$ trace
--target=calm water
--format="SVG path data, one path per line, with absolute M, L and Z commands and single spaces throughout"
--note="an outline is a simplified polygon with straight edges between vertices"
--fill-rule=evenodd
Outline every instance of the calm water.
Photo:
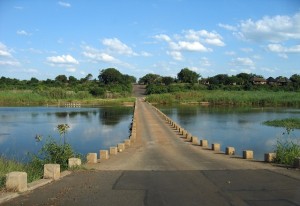
M 278 138 L 282 137 L 282 133 L 286 131 L 284 128 L 271 127 L 263 125 L 262 122 L 269 120 L 280 119 L 300 116 L 300 109 L 268 108 L 235 108 L 192 106 L 188 106 L 165 107 L 159 106 L 161 110 L 188 131 L 201 139 L 207 139 L 210 145 L 213 143 L 220 143 L 223 152 L 227 146 L 231 146 L 235 147 L 237 155 L 242 155 L 242 151 L 248 149 L 253 150 L 254 152 L 255 159 L 263 161 L 264 153 L 274 151 L 274 146 Z M 289 137 L 296 139 L 300 142 L 300 130 L 294 130 Z
M 56 138 L 58 141 L 59 137 L 56 127 L 59 124 L 68 124 L 70 127 L 66 136 L 67 142 L 71 144 L 76 151 L 85 155 L 90 152 L 97 152 L 101 149 L 106 149 L 121 142 L 129 136 L 129 128 L 132 118 L 133 108 L 129 107 L 112 107 L 90 108 L 70 108 L 48 107 L 0 107 L 0 155 L 4 155 L 10 158 L 26 161 L 27 152 L 36 152 L 41 148 L 41 143 L 36 143 L 34 138 L 37 134 L 42 135 L 44 140 L 49 135 Z

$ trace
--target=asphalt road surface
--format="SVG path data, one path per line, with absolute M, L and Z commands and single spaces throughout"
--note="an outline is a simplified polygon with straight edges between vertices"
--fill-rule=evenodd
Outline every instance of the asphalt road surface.
M 137 105 L 137 140 L 131 147 L 105 161 L 95 164 L 85 165 L 89 170 L 78 171 L 55 182 L 24 194 L 17 198 L 5 203 L 4 205 L 105 205 L 127 205 L 134 206 L 149 205 L 153 206 L 166 205 L 282 205 L 300 205 L 300 171 L 295 169 L 280 168 L 265 163 L 247 160 L 236 157 L 230 157 L 199 146 L 195 146 L 188 142 L 163 120 L 159 114 L 155 112 L 151 106 L 140 98 Z

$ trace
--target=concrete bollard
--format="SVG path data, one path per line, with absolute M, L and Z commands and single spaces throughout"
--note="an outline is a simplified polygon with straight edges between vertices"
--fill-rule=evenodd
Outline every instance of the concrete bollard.
M 81 165 L 81 159 L 77 158 L 69 158 L 68 161 L 68 166 L 69 168 L 76 167 Z
M 130 139 L 127 139 L 124 141 L 125 147 L 129 148 L 127 147 L 130 147 L 131 143 Z
M 44 179 L 51 179 L 56 180 L 60 178 L 60 165 L 58 164 L 45 164 L 44 167 Z
M 235 155 L 235 148 L 233 147 L 226 147 L 225 154 L 228 155 Z
M 276 153 L 268 153 L 264 154 L 264 161 L 267 162 L 274 162 L 274 161 L 276 157 Z
M 125 144 L 124 143 L 120 143 L 116 146 L 118 147 L 118 152 L 123 152 L 125 149 Z
M 192 136 L 192 144 L 195 145 L 199 145 L 199 142 L 198 137 Z
M 212 146 L 212 150 L 215 151 L 220 151 L 220 144 L 217 143 L 213 143 Z
M 25 172 L 11 172 L 7 174 L 6 175 L 6 188 L 8 191 L 23 192 L 27 190 L 27 173 Z
M 296 168 L 300 168 L 300 157 L 298 157 L 294 159 L 294 165 L 292 165 Z
M 200 140 L 200 146 L 204 147 L 208 147 L 208 141 L 206 140 Z
M 99 152 L 100 160 L 105 160 L 109 159 L 109 154 L 108 150 L 100 150 Z
M 118 148 L 116 147 L 110 147 L 110 155 L 117 155 L 118 151 Z
M 191 141 L 192 139 L 192 134 L 188 133 L 186 136 L 187 141 Z
M 244 150 L 243 153 L 243 159 L 253 159 L 253 151 L 251 150 Z
M 93 164 L 97 163 L 97 153 L 88 153 L 87 156 L 87 163 L 89 163 Z

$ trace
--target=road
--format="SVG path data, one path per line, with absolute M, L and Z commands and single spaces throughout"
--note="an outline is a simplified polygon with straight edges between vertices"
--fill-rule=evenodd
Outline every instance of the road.
M 97 164 L 85 165 L 89 170 L 78 171 L 58 181 L 27 193 L 3 205 L 127 205 L 134 206 L 149 205 L 153 206 L 166 205 L 267 205 L 300 205 L 300 170 L 275 167 L 269 164 L 232 157 L 193 145 L 184 139 L 154 111 L 150 105 L 139 98 L 137 106 L 137 140 L 130 148 Z

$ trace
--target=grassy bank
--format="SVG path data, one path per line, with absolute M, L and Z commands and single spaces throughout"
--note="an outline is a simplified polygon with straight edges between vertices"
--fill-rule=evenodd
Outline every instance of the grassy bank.
M 204 91 L 180 92 L 171 93 L 163 94 L 155 94 L 147 96 L 147 101 L 152 103 L 165 104 L 177 104 L 179 103 L 184 104 L 195 103 L 208 102 L 213 105 L 229 105 L 266 106 L 287 106 L 300 107 L 300 93 L 294 92 L 280 92 L 258 91 L 228 91 L 218 90 L 208 91 L 202 90 Z
M 287 118 L 289 119 L 273 120 L 264 122 L 262 123 L 269 126 L 280 127 L 295 129 L 300 129 L 300 118 Z
M 51 98 L 34 92 L 30 90 L 9 90 L 5 91 L 0 91 L 0 106 L 40 106 L 49 105 L 58 106 L 62 106 L 68 103 L 78 103 L 84 105 L 120 105 L 135 101 L 135 98 L 129 97 L 125 97 L 113 99 L 103 99 L 90 96 L 74 95 L 70 95 L 63 98 Z
M 15 171 L 27 172 L 28 176 L 28 182 L 31 182 L 35 180 L 41 179 L 43 175 L 43 171 L 40 167 L 33 164 L 27 164 L 21 163 L 17 161 L 11 160 L 9 160 L 3 157 L 0 157 L 0 191 L 2 187 L 3 189 L 5 185 L 6 174 L 10 172 Z

